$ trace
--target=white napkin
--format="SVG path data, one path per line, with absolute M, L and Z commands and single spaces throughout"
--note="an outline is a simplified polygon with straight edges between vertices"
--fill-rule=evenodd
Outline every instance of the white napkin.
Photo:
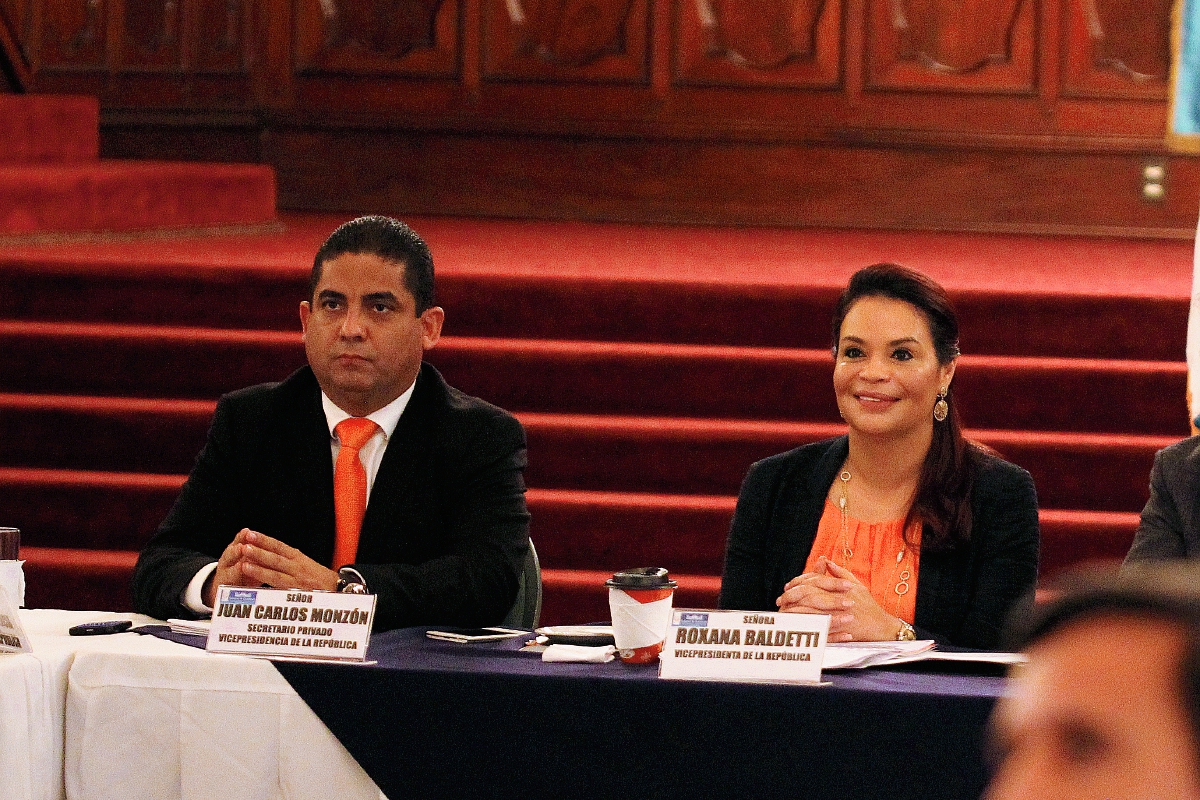
M 614 645 L 609 645 L 597 647 L 562 644 L 551 644 L 542 652 L 542 661 L 547 662 L 571 662 L 594 663 L 606 663 L 613 660 L 616 649 Z

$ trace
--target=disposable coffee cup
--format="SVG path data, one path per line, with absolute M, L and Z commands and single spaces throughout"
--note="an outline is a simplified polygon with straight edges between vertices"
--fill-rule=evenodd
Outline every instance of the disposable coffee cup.
M 678 583 L 670 578 L 666 568 L 641 567 L 617 572 L 605 583 L 609 590 L 609 600 L 615 644 L 619 658 L 626 663 L 644 664 L 656 661 L 663 647 L 671 616 L 673 592 Z

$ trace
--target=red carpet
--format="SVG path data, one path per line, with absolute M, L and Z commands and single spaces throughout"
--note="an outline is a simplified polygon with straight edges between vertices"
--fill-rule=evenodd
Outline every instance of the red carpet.
M 35 164 L 39 163 L 95 161 L 99 156 L 99 105 L 94 97 L 55 95 L 26 95 L 0 94 L 0 162 Z
M 604 573 L 632 565 L 660 564 L 684 576 L 680 604 L 714 603 L 725 536 L 740 480 L 753 460 L 841 431 L 831 398 L 828 318 L 838 289 L 854 268 L 887 258 L 923 268 L 947 284 L 963 317 L 963 358 L 955 383 L 970 433 L 1033 472 L 1043 510 L 1043 576 L 1085 559 L 1122 557 L 1143 504 L 1153 452 L 1186 434 L 1182 363 L 1191 263 L 1190 243 L 933 234 L 682 228 L 412 219 L 434 250 L 448 335 L 429 357 L 454 384 L 517 412 L 529 433 L 532 530 L 546 569 L 546 623 L 604 618 Z M 223 391 L 284 376 L 303 361 L 296 315 L 315 248 L 344 216 L 284 215 L 285 231 L 254 235 L 5 247 L 0 258 L 0 477 L 0 521 L 22 527 L 29 550 L 30 604 L 126 608 L 130 557 L 159 523 L 203 441 L 214 400 Z
M 0 236 L 51 236 L 124 233 L 171 229 L 259 226 L 275 221 L 275 183 L 273 169 L 261 165 L 115 161 L 98 159 L 98 104 L 94 98 L 65 96 L 0 95 L 0 216 Z

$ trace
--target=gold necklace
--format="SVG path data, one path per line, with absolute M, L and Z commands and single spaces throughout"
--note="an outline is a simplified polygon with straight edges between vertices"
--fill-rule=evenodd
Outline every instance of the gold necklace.
M 844 469 L 837 475 L 840 483 L 838 504 L 840 511 L 840 522 L 843 556 L 845 560 L 842 566 L 848 568 L 849 561 L 853 556 L 853 550 L 849 547 L 848 530 L 848 492 L 847 488 L 852 475 L 848 470 Z M 889 579 L 889 583 L 895 582 L 893 588 L 895 596 L 893 603 L 893 613 L 897 610 L 902 599 L 910 590 L 911 571 L 907 568 L 900 570 L 908 551 L 907 544 L 901 533 L 901 545 L 896 557 L 896 564 Z
M 911 571 L 906 567 L 899 575 L 899 579 L 894 585 L 893 590 L 896 596 L 893 605 L 893 615 L 897 617 L 896 612 L 903 597 L 907 594 L 910 589 L 909 581 L 911 577 Z M 896 563 L 896 567 L 893 569 L 892 578 L 896 578 L 896 574 L 904 560 L 907 553 L 907 547 L 904 541 L 902 532 L 901 548 L 897 554 Z
M 848 470 L 843 469 L 838 476 L 841 484 L 839 501 L 840 515 L 840 529 L 842 540 L 842 546 L 844 562 L 842 566 L 848 568 L 849 561 L 853 556 L 853 551 L 849 548 L 848 533 L 848 514 L 847 510 L 848 500 L 847 485 L 852 476 Z

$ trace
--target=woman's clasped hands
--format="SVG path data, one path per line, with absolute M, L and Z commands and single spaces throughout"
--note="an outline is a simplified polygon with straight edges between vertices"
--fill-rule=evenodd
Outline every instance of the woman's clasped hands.
M 822 556 L 818 558 L 816 571 L 803 573 L 789 581 L 776 602 L 781 612 L 818 614 L 828 614 L 831 618 L 827 641 L 834 642 L 895 640 L 901 626 L 900 620 L 886 612 L 851 571 Z

